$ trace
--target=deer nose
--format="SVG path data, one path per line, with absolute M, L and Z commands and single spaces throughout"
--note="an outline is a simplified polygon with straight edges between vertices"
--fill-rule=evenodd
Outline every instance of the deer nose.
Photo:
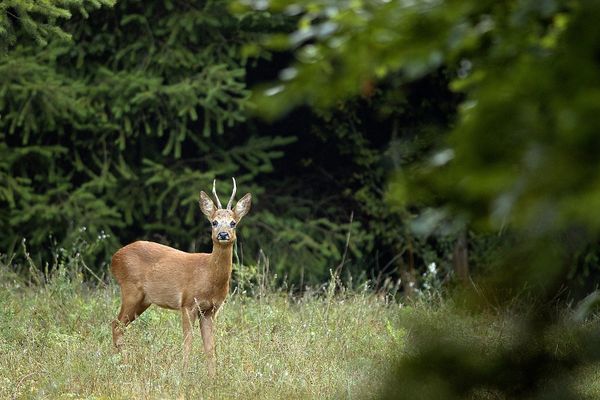
M 217 235 L 217 239 L 220 240 L 229 240 L 230 236 L 229 233 L 225 232 L 219 232 Z

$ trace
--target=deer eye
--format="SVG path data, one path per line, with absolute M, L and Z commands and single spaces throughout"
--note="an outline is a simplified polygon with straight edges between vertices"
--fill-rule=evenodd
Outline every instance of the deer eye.
M 218 223 L 215 219 L 213 222 L 212 220 L 212 226 L 215 227 L 219 224 Z
M 230 227 L 232 227 L 232 228 L 236 226 L 236 222 L 235 221 L 231 221 L 230 223 Z

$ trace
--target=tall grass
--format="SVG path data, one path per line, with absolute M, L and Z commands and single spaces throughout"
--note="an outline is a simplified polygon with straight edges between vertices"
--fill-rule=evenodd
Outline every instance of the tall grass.
M 214 380 L 206 372 L 199 331 L 197 327 L 190 368 L 182 371 L 182 335 L 179 313 L 152 307 L 126 329 L 124 352 L 116 353 L 112 346 L 110 323 L 118 312 L 120 299 L 118 286 L 101 274 L 93 276 L 77 251 L 57 252 L 52 264 L 40 269 L 26 255 L 24 264 L 17 265 L 5 256 L 0 258 L 0 399 L 66 399 L 70 398 L 101 399 L 269 399 L 376 398 L 400 394 L 412 384 L 412 391 L 428 398 L 420 376 L 394 375 L 399 362 L 419 356 L 419 349 L 427 349 L 427 341 L 464 348 L 470 357 L 502 351 L 517 342 L 521 329 L 518 318 L 509 310 L 475 314 L 462 311 L 434 292 L 407 306 L 388 296 L 373 292 L 366 286 L 345 289 L 334 276 L 329 283 L 299 295 L 275 286 L 268 274 L 268 260 L 253 266 L 236 266 L 237 283 L 218 317 L 216 331 L 218 374 Z M 581 324 L 571 324 L 568 310 L 564 321 L 538 343 L 558 353 L 571 351 L 581 344 L 576 339 L 579 331 L 600 332 L 600 319 L 593 315 Z M 569 383 L 582 398 L 600 398 L 600 364 L 589 363 L 570 372 Z M 501 392 L 482 389 L 468 398 L 503 399 Z
M 197 327 L 190 367 L 186 373 L 182 369 L 182 335 L 179 313 L 152 307 L 127 328 L 124 353 L 118 354 L 112 348 L 110 323 L 119 310 L 119 292 L 116 284 L 88 283 L 82 279 L 86 265 L 75 254 L 55 258 L 55 262 L 41 274 L 34 265 L 25 265 L 17 274 L 10 260 L 4 259 L 0 264 L 0 398 L 86 398 L 91 399 L 234 398 L 371 398 L 382 381 L 382 366 L 390 363 L 403 340 L 404 332 L 399 326 L 399 303 L 387 301 L 367 290 L 353 291 L 315 290 L 298 297 L 270 287 L 263 278 L 254 280 L 263 286 L 254 290 L 236 289 L 219 314 L 216 329 L 218 376 L 211 380 L 206 372 L 199 331 Z M 249 289 L 253 280 L 247 279 L 244 284 Z

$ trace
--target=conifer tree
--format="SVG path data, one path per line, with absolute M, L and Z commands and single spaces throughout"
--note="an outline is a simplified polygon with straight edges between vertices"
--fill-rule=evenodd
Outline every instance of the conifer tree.
M 29 0 L 7 0 L 0 3 L 0 36 L 1 50 L 6 51 L 7 47 L 15 45 L 18 40 L 33 39 L 38 45 L 45 46 L 49 40 L 57 39 L 70 40 L 72 35 L 61 28 L 61 24 L 72 17 L 73 13 L 78 13 L 86 19 L 90 11 L 106 6 L 114 5 L 115 0 L 47 0 L 43 1 Z

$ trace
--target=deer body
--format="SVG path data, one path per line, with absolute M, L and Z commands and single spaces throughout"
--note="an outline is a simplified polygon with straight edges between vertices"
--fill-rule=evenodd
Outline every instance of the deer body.
M 188 253 L 157 243 L 145 241 L 137 241 L 118 250 L 112 257 L 111 270 L 121 289 L 122 304 L 118 317 L 112 322 L 113 342 L 116 348 L 121 348 L 125 326 L 134 320 L 153 304 L 163 308 L 181 311 L 184 342 L 183 363 L 187 366 L 193 335 L 192 329 L 195 321 L 199 318 L 204 347 L 208 362 L 208 371 L 211 376 L 215 374 L 216 368 L 213 326 L 214 317 L 228 294 L 232 268 L 233 244 L 236 240 L 235 229 L 236 224 L 249 210 L 251 198 L 248 193 L 237 203 L 235 209 L 231 211 L 231 202 L 235 194 L 235 179 L 234 190 L 227 209 L 222 209 L 217 197 L 218 209 L 203 191 L 200 196 L 200 208 L 212 223 L 213 253 Z
M 153 304 L 163 308 L 178 310 L 185 307 L 197 306 L 203 312 L 219 308 L 225 299 L 228 291 L 232 268 L 232 245 L 224 246 L 216 245 L 212 253 L 188 253 L 153 242 L 138 241 L 124 247 L 115 253 L 112 259 L 111 269 L 118 283 L 122 286 L 130 286 L 132 290 L 127 293 L 136 294 L 136 300 L 148 305 Z

